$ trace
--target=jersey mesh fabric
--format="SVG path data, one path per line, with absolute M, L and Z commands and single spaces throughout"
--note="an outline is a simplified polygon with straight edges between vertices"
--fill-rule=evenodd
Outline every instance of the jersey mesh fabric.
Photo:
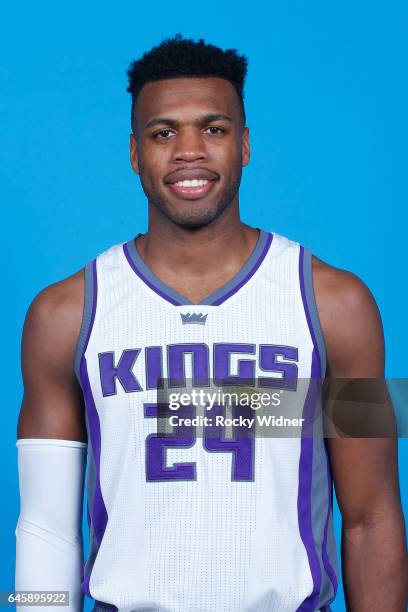
M 232 480 L 232 452 L 208 452 L 200 436 L 190 448 L 167 448 L 166 466 L 187 462 L 195 465 L 195 477 L 191 480 L 146 481 L 146 439 L 157 432 L 157 419 L 145 417 L 143 405 L 157 401 L 157 391 L 146 389 L 145 347 L 163 347 L 163 366 L 166 371 L 166 346 L 181 343 L 207 344 L 212 373 L 214 343 L 269 344 L 298 348 L 298 379 L 310 378 L 315 347 L 306 318 L 299 277 L 300 245 L 275 233 L 267 254 L 251 278 L 220 305 L 173 305 L 140 279 L 128 263 L 122 244 L 114 246 L 98 256 L 94 265 L 96 291 L 93 323 L 81 362 L 81 384 L 85 395 L 89 444 L 88 498 L 91 545 L 83 588 L 88 595 L 118 611 L 155 610 L 171 612 L 238 612 L 318 610 L 333 600 L 336 586 L 330 572 L 336 573 L 331 517 L 331 482 L 323 440 L 317 434 L 308 464 L 313 471 L 309 483 L 301 483 L 302 443 L 301 438 L 256 437 L 254 448 L 254 475 L 251 481 Z M 116 363 L 125 349 L 141 349 L 132 370 L 142 389 L 129 393 L 116 379 L 116 393 L 106 396 L 102 394 L 99 355 L 113 351 Z M 182 325 L 181 314 L 195 312 L 208 316 L 205 325 Z M 302 416 L 307 393 L 296 393 L 295 415 Z M 186 377 L 191 379 L 192 363 L 188 355 L 185 360 Z M 238 359 L 249 359 L 249 355 L 234 355 L 230 367 L 236 368 Z M 256 364 L 256 376 L 267 376 Z M 331 558 L 324 564 L 328 546 Z M 308 507 L 304 518 L 301 514 L 303 506 Z

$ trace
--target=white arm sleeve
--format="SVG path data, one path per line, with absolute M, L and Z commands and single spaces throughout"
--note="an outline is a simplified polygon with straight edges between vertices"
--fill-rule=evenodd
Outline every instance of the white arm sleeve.
M 15 531 L 16 539 L 15 591 L 45 590 L 52 591 L 69 591 L 69 606 L 47 606 L 47 611 L 72 612 L 83 612 L 83 594 L 80 589 L 83 578 L 83 559 L 82 516 L 87 444 L 77 441 L 53 439 L 37 439 L 31 438 L 17 440 L 20 501 L 20 513 Z M 44 606 L 32 606 L 17 605 L 17 612 L 44 612 Z

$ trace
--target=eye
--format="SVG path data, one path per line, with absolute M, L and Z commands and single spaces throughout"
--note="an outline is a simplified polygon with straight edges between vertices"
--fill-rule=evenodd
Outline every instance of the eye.
M 210 130 L 212 131 L 210 132 L 212 135 L 216 135 L 222 133 L 226 132 L 225 131 L 224 129 L 217 126 L 209 126 L 209 127 L 205 129 L 207 130 L 205 131 Z
M 170 134 L 174 133 L 169 129 L 163 129 L 153 135 L 155 139 L 168 139 Z

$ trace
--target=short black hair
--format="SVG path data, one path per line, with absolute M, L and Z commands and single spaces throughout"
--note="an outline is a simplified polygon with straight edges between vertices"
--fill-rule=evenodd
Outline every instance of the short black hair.
M 136 100 L 142 88 L 146 83 L 166 79 L 188 77 L 219 77 L 229 80 L 234 87 L 240 102 L 244 125 L 246 121 L 244 103 L 244 86 L 247 73 L 248 60 L 246 56 L 238 54 L 236 49 L 223 50 L 215 45 L 205 43 L 203 39 L 195 40 L 184 38 L 179 32 L 172 38 L 166 38 L 158 45 L 143 54 L 141 58 L 132 62 L 127 72 L 129 83 L 127 90 L 132 95 L 131 118 L 131 124 L 133 132 L 135 127 L 134 115 Z

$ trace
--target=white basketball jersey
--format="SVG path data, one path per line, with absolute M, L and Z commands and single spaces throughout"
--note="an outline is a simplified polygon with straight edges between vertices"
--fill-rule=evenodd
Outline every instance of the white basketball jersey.
M 85 266 L 86 299 L 75 364 L 85 401 L 88 438 L 87 500 L 91 550 L 84 566 L 83 592 L 96 600 L 94 610 L 182 612 L 283 612 L 329 610 L 337 588 L 337 570 L 332 521 L 332 483 L 318 406 L 320 398 L 310 381 L 325 378 L 326 355 L 313 292 L 310 250 L 278 234 L 261 231 L 257 245 L 242 269 L 224 286 L 197 305 L 164 284 L 147 268 L 137 251 L 134 239 L 110 248 Z M 170 412 L 158 404 L 158 391 L 165 380 L 170 390 L 187 388 L 197 380 L 205 390 L 214 385 L 239 385 L 243 379 L 246 389 L 280 390 L 289 382 L 290 413 L 301 417 L 299 435 L 286 435 L 279 426 L 270 425 L 270 434 L 240 436 L 240 426 L 219 425 L 212 433 L 206 426 L 192 427 L 188 421 L 173 438 L 159 434 L 158 422 Z M 191 403 L 171 413 L 179 419 L 197 416 Z M 204 410 L 208 418 L 224 417 L 222 404 Z M 290 394 L 292 381 L 306 381 L 305 390 Z

